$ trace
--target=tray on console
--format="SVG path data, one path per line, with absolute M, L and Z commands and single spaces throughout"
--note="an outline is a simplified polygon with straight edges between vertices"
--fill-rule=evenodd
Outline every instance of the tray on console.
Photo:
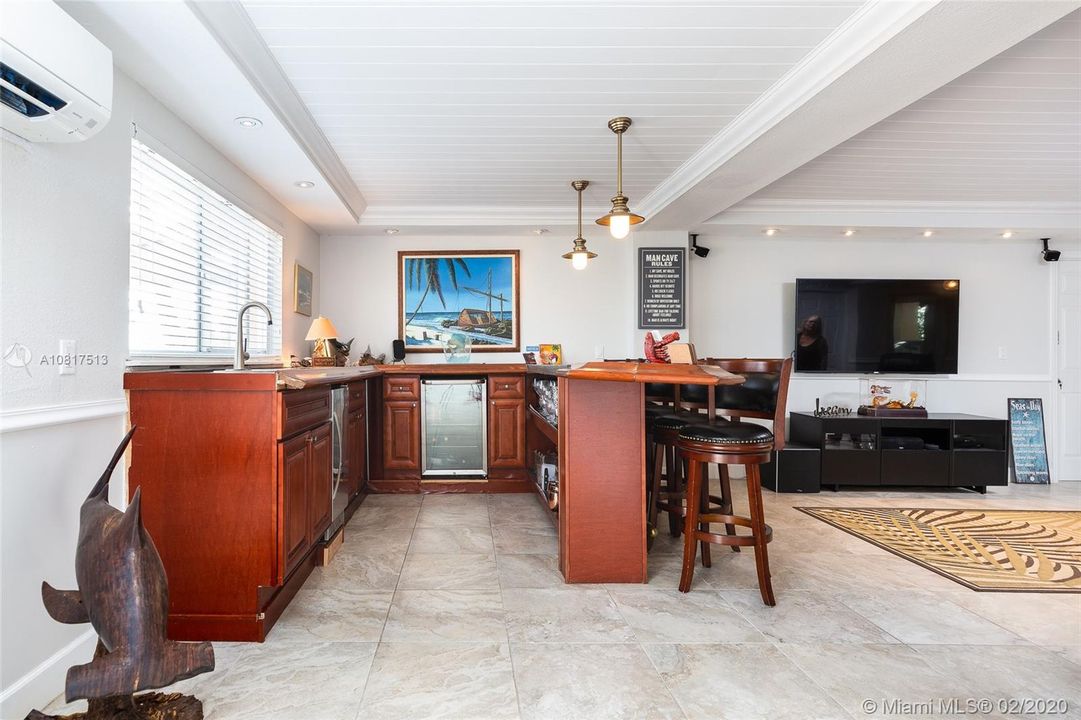
M 876 407 L 861 405 L 858 409 L 857 413 L 862 416 L 885 417 L 928 418 L 928 413 L 926 408 L 919 407 L 913 408 L 898 408 Z

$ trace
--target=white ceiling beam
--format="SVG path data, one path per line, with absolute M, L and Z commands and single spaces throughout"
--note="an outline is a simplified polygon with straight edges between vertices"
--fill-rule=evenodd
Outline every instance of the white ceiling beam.
M 1000 2 L 873 2 L 864 7 L 810 55 L 649 194 L 631 206 L 646 216 L 649 229 L 694 228 L 802 165 L 921 98 L 1081 6 L 1081 2 L 1058 0 L 1011 0 Z
M 199 2 L 187 0 L 187 4 L 211 34 L 313 163 L 357 223 L 367 206 L 365 198 L 316 121 L 269 49 L 244 8 L 234 0 L 224 0 L 220 2 Z

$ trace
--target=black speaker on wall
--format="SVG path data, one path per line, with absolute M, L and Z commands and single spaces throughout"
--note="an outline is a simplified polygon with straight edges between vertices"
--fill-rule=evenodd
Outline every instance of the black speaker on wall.
M 405 345 L 404 341 L 400 339 L 397 339 L 392 342 L 393 358 L 394 362 L 402 362 L 405 358 Z

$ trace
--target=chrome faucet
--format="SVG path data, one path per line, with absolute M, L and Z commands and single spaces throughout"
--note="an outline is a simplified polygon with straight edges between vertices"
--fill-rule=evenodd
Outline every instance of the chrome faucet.
M 241 370 L 245 369 L 245 362 L 247 358 L 246 346 L 246 342 L 243 331 L 243 321 L 246 311 L 253 307 L 257 307 L 261 309 L 266 313 L 268 326 L 273 324 L 271 312 L 269 308 L 263 303 L 256 301 L 250 301 L 240 308 L 237 318 L 236 348 L 233 365 L 233 370 Z

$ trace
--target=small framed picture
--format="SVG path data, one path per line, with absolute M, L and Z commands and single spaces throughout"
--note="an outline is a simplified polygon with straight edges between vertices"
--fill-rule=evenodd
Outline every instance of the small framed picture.
M 541 365 L 553 365 L 557 366 L 562 364 L 563 360 L 562 349 L 560 344 L 541 344 L 539 347 L 539 360 Z
M 299 314 L 311 317 L 312 314 L 313 278 L 313 272 L 295 262 L 294 283 L 294 311 Z

